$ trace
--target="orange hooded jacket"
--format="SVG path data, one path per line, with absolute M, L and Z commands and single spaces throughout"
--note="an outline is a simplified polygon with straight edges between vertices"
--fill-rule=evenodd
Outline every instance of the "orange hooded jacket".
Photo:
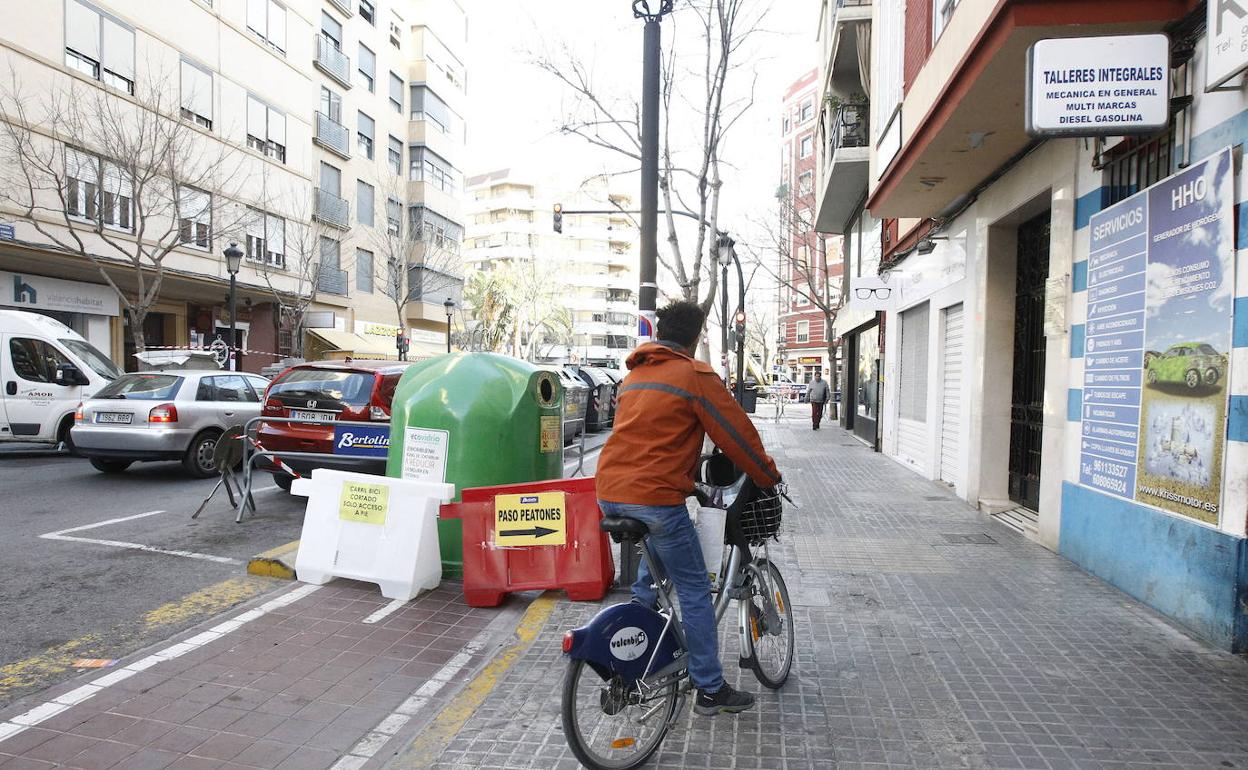
M 747 473 L 761 487 L 768 488 L 782 480 L 772 459 L 767 455 L 755 427 L 710 366 L 694 359 L 675 344 L 656 342 L 640 345 L 625 363 L 631 371 L 620 386 L 617 412 L 613 431 L 599 457 L 596 481 L 598 499 L 615 503 L 653 505 L 681 505 L 692 492 L 697 464 L 706 433 L 737 467 Z

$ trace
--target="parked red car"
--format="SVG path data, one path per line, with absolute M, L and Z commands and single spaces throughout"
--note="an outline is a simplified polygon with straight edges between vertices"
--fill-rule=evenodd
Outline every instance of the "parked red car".
M 306 422 L 261 423 L 256 437 L 265 449 L 277 453 L 281 460 L 303 476 L 315 468 L 328 468 L 384 475 L 386 458 L 344 455 L 333 458 L 309 458 L 281 452 L 335 454 L 335 423 L 339 421 L 363 421 L 389 425 L 393 397 L 400 378 L 411 362 L 365 360 L 348 363 L 334 361 L 299 364 L 282 372 L 266 388 L 261 416 L 265 417 L 306 419 Z M 289 475 L 261 461 L 258 467 L 270 469 L 278 486 L 288 490 L 292 480 Z

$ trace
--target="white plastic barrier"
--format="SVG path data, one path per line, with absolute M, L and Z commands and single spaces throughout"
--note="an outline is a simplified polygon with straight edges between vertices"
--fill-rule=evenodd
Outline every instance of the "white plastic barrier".
M 316 468 L 310 478 L 295 479 L 291 493 L 309 498 L 296 563 L 296 575 L 300 581 L 320 585 L 340 576 L 378 584 L 385 598 L 411 600 L 422 589 L 436 588 L 442 575 L 437 526 L 439 504 L 454 498 L 454 485 Z

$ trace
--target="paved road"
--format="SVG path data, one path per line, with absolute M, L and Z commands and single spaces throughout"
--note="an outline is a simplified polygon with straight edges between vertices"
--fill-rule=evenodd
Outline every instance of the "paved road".
M 257 492 L 258 514 L 237 526 L 222 492 L 195 522 L 188 517 L 212 487 L 216 480 L 192 480 L 174 463 L 138 463 L 122 475 L 108 476 L 95 471 L 87 461 L 47 451 L 6 448 L 0 452 L 0 533 L 0 613 L 5 629 L 0 635 L 0 705 L 78 673 L 71 664 L 81 658 L 117 658 L 278 585 L 276 581 L 248 576 L 244 568 L 248 557 L 298 538 L 302 520 L 302 504 L 275 488 Z M 61 536 L 109 541 L 113 544 L 51 539 L 40 535 L 87 527 Z M 193 553 L 195 557 L 140 550 L 137 546 Z M 154 511 L 162 512 L 123 521 L 110 521 Z M 257 486 L 273 487 L 266 476 Z

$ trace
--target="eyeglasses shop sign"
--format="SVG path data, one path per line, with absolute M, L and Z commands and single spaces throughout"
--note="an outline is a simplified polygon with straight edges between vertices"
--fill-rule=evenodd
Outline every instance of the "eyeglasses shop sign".
M 1048 39 L 1037 41 L 1028 51 L 1026 131 L 1033 136 L 1076 136 L 1121 135 L 1156 131 L 1167 126 L 1169 115 L 1169 39 L 1163 34 Z

